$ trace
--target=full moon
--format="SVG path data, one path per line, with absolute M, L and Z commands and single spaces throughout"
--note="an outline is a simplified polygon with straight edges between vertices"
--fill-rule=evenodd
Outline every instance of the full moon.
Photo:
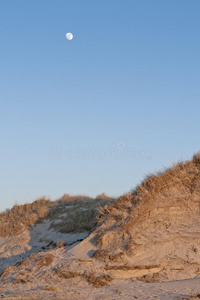
M 73 38 L 73 34 L 71 33 L 67 33 L 66 36 L 67 40 L 72 40 Z

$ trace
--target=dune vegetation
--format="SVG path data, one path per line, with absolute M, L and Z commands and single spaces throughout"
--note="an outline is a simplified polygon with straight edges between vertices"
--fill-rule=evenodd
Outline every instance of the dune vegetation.
M 99 212 L 104 206 L 110 204 L 117 199 L 106 196 L 108 195 L 102 194 L 94 198 L 83 195 L 79 195 L 73 196 L 66 194 L 62 196 L 62 197 L 55 201 L 51 201 L 49 198 L 43 197 L 33 202 L 22 205 L 16 205 L 11 209 L 6 210 L 5 212 L 0 213 L 0 236 L 5 237 L 9 235 L 18 235 L 31 226 L 46 219 L 55 220 L 52 226 L 59 231 L 64 233 L 81 232 L 92 230 L 95 226 L 96 218 Z M 59 222 L 55 222 L 62 212 L 62 217 Z

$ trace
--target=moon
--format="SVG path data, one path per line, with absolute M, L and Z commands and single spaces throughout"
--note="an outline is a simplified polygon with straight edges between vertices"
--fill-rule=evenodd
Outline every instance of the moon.
M 72 40 L 73 38 L 73 34 L 71 33 L 67 33 L 66 36 L 67 40 Z

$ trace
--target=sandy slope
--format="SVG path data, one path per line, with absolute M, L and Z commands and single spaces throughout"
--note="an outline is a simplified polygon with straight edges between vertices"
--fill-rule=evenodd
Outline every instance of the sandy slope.
M 105 270 L 105 263 L 92 258 L 92 255 L 97 248 L 95 245 L 95 232 L 81 242 L 78 242 L 72 245 L 59 248 L 48 249 L 38 252 L 45 243 L 41 236 L 48 241 L 54 239 L 58 241 L 58 235 L 51 231 L 49 233 L 47 223 L 44 223 L 35 227 L 32 232 L 26 232 L 21 236 L 5 239 L 1 239 L 0 247 L 1 257 L 1 264 L 6 260 L 6 264 L 12 267 L 6 269 L 7 274 L 2 275 L 0 286 L 0 294 L 2 298 L 9 299 L 106 299 L 164 299 L 162 300 L 176 299 L 194 293 L 200 292 L 200 278 L 160 282 L 149 283 L 137 281 L 133 278 L 120 278 L 120 274 L 110 282 L 106 282 L 107 286 L 102 286 L 96 287 L 94 282 L 89 282 L 86 275 L 90 276 L 94 273 L 96 277 L 110 273 L 110 271 Z M 85 234 L 78 235 L 62 235 L 62 239 L 71 243 L 84 237 Z M 48 266 L 39 266 L 40 257 L 46 257 L 53 254 L 53 260 Z M 13 266 L 16 261 L 22 261 L 22 265 Z M 68 278 L 60 277 L 61 273 L 70 275 Z M 77 276 L 72 277 L 74 273 L 78 273 Z
M 81 240 L 88 236 L 88 232 L 77 234 L 63 234 L 59 232 L 54 231 L 53 229 L 49 229 L 51 223 L 47 220 L 45 220 L 40 224 L 36 224 L 38 225 L 33 226 L 31 230 L 25 230 L 23 234 L 16 236 L 12 236 L 5 238 L 0 238 L 0 272 L 6 267 L 14 265 L 18 261 L 23 260 L 27 258 L 34 253 L 38 253 L 41 249 L 41 248 L 46 246 L 51 242 L 56 243 L 63 240 L 66 244 L 70 244 L 74 243 L 78 240 Z M 70 246 L 67 247 L 70 248 Z

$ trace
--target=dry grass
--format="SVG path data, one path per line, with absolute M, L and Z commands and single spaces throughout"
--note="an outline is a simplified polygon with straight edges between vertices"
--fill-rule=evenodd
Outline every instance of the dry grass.
M 53 286 L 47 286 L 42 289 L 45 291 L 53 291 L 51 292 L 55 291 L 54 292 L 58 291 L 58 288 Z
M 13 267 L 6 267 L 6 268 L 2 270 L 0 274 L 0 278 L 3 279 L 9 276 L 10 276 L 13 271 Z
M 94 273 L 88 273 L 86 272 L 82 273 L 78 272 L 70 271 L 63 270 L 59 268 L 58 268 L 54 270 L 55 274 L 57 274 L 60 278 L 64 279 L 68 279 L 75 278 L 79 276 L 87 280 L 88 283 L 93 285 L 95 287 L 108 286 L 111 281 L 113 280 L 111 276 L 106 274 L 98 275 Z
M 57 248 L 62 248 L 66 246 L 67 244 L 63 241 L 59 241 L 57 244 Z
M 151 283 L 161 281 L 162 279 L 159 273 L 155 273 L 151 274 L 147 274 L 140 277 L 137 277 L 137 280 L 144 282 Z
M 104 207 L 98 217 L 97 223 L 98 243 L 99 249 L 97 254 L 100 259 L 102 254 L 102 259 L 108 255 L 110 260 L 111 253 L 114 253 L 115 249 L 119 249 L 123 252 L 132 247 L 134 247 L 134 239 L 131 235 L 131 231 L 134 226 L 139 226 L 148 216 L 149 212 L 153 209 L 158 210 L 159 208 L 176 207 L 188 209 L 193 207 L 200 210 L 200 153 L 196 153 L 190 161 L 176 163 L 171 167 L 155 174 L 148 175 L 132 192 L 122 196 L 109 206 Z
M 75 196 L 70 198 L 70 195 L 65 195 L 57 201 L 59 204 L 51 209 L 48 218 L 52 221 L 56 220 L 60 220 L 60 223 L 52 222 L 51 228 L 52 228 L 62 233 L 76 233 L 88 231 L 92 231 L 95 227 L 97 216 L 99 215 L 99 211 L 106 205 L 110 205 L 112 203 L 117 199 L 111 198 L 103 194 L 95 198 L 95 199 L 84 196 Z
M 176 202 L 183 205 L 187 205 L 189 201 L 199 201 L 200 197 L 200 152 L 193 156 L 192 160 L 175 164 L 170 168 L 166 169 L 162 172 L 158 172 L 155 174 L 150 174 L 144 179 L 142 183 L 137 186 L 136 189 L 131 192 L 120 197 L 119 199 L 109 206 L 105 206 L 101 213 L 98 217 L 98 225 L 102 224 L 109 218 L 112 222 L 112 218 L 113 219 L 118 222 L 125 220 L 130 215 L 132 211 L 139 203 L 143 202 L 143 207 L 149 203 L 153 199 L 159 199 L 159 201 L 166 201 L 167 205 L 172 204 Z
M 78 276 L 82 276 L 82 274 L 78 272 L 67 271 L 63 271 L 58 268 L 58 269 L 55 270 L 55 274 L 57 274 L 60 278 L 67 279 L 74 278 Z
M 20 278 L 19 278 L 15 280 L 14 279 L 13 284 L 25 284 L 26 282 L 24 279 Z
M 110 275 L 105 274 L 98 276 L 97 276 L 93 273 L 88 276 L 86 276 L 88 283 L 93 285 L 93 286 L 97 288 L 100 287 L 104 286 L 108 286 L 113 279 L 112 278 Z
M 0 236 L 17 235 L 21 233 L 27 228 L 35 223 L 38 219 L 43 218 L 47 216 L 50 208 L 52 206 L 52 202 L 48 199 L 44 198 L 42 198 L 30 204 L 19 205 L 15 205 L 11 210 L 8 210 L 0 214 Z
M 105 270 L 147 270 L 155 268 L 157 268 L 161 265 L 152 265 L 136 266 L 132 266 L 120 265 L 118 266 L 109 266 L 105 267 Z
M 10 210 L 0 213 L 0 236 L 5 237 L 9 235 L 19 235 L 26 229 L 45 218 L 47 218 L 52 221 L 58 219 L 61 214 L 66 213 L 68 217 L 61 217 L 61 224 L 52 223 L 52 227 L 59 231 L 64 233 L 77 232 L 82 232 L 92 230 L 94 226 L 96 218 L 99 212 L 100 207 L 103 207 L 107 204 L 109 204 L 116 200 L 116 199 L 108 197 L 104 194 L 100 195 L 95 198 L 91 198 L 87 196 L 81 195 L 75 196 L 71 196 L 67 194 L 55 201 L 51 201 L 50 199 L 42 198 L 35 201 L 33 203 L 21 205 L 16 205 Z
M 46 254 L 48 255 L 44 255 L 38 258 L 37 261 L 39 268 L 46 267 L 50 265 L 54 260 L 54 256 L 51 254 Z

